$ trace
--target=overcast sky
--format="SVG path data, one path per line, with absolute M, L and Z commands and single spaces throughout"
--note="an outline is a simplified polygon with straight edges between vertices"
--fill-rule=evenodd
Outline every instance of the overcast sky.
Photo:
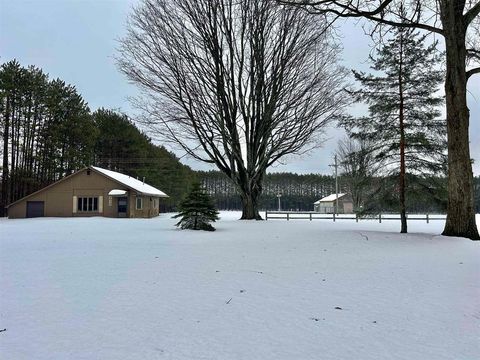
M 124 76 L 118 72 L 113 58 L 117 47 L 116 40 L 124 35 L 126 17 L 137 0 L 0 0 L 0 63 L 16 58 L 23 66 L 34 65 L 41 68 L 53 78 L 58 77 L 75 86 L 89 104 L 92 110 L 102 107 L 118 109 L 130 115 L 135 114 L 126 97 L 137 95 L 135 86 L 128 83 Z M 326 136 L 328 139 L 322 148 L 303 156 L 286 159 L 285 163 L 272 168 L 271 171 L 289 171 L 301 173 L 331 173 L 329 166 L 337 142 L 343 135 L 341 130 L 334 127 L 328 129 Z M 349 68 L 366 69 L 365 60 L 370 50 L 370 41 L 359 25 L 350 20 L 339 25 L 339 32 L 342 36 L 344 65 Z M 474 166 L 474 173 L 480 176 L 480 75 L 475 75 L 469 82 L 470 95 L 468 100 L 471 113 L 470 138 L 472 157 L 478 161 Z M 183 158 L 184 162 L 196 169 L 206 168 L 197 162 Z M 174 150 L 169 144 L 162 143 L 168 148 Z

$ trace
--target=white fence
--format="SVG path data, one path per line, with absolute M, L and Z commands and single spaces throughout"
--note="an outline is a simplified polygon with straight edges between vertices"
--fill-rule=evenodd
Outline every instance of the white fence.
M 378 220 L 380 223 L 385 220 L 400 220 L 400 214 L 380 214 L 360 216 L 356 214 L 342 214 L 338 215 L 334 214 L 327 214 L 316 212 L 279 211 L 265 211 L 265 220 L 311 220 L 333 220 L 334 222 L 338 220 L 354 220 L 357 222 L 361 220 Z M 438 220 L 445 220 L 447 216 L 438 214 L 407 214 L 407 220 L 418 220 L 428 222 Z

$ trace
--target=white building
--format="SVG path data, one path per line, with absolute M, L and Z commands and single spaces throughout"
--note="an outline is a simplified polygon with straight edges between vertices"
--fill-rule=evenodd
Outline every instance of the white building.
M 321 213 L 334 213 L 335 211 L 336 202 L 337 194 L 332 194 L 319 200 L 314 203 L 314 211 Z M 338 212 L 343 214 L 348 213 L 353 213 L 353 203 L 351 198 L 352 197 L 345 193 L 338 193 Z

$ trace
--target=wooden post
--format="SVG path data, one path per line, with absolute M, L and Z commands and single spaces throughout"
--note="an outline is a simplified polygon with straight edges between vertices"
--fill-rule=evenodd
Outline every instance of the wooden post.
M 289 213 L 287 213 L 287 222 L 289 219 Z
M 379 223 L 383 222 L 381 220 L 381 212 L 379 215 Z
M 428 225 L 429 222 L 429 215 L 427 212 L 426 217 L 426 221 Z
M 267 222 L 268 218 L 268 210 L 265 210 L 265 219 Z
M 335 215 L 335 211 L 333 214 L 333 220 L 335 223 L 336 220 Z
M 312 213 L 310 213 L 309 216 L 309 220 L 312 221 Z
M 358 213 L 356 213 L 356 220 L 357 224 L 359 219 L 358 218 Z

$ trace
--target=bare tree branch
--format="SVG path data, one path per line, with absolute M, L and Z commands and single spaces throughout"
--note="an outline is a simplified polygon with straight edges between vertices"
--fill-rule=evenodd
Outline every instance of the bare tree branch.
M 465 26 L 469 26 L 469 25 L 480 13 L 480 2 L 478 2 L 472 6 L 465 14 L 464 16 L 464 20 Z
M 474 68 L 467 71 L 466 73 L 467 81 L 472 75 L 480 73 L 480 67 L 476 67 L 478 68 Z
M 410 28 L 417 28 L 436 33 L 443 34 L 443 30 L 434 25 L 421 21 L 420 17 L 424 9 L 423 2 L 419 0 L 412 1 L 410 8 L 413 14 L 407 17 L 400 14 L 395 8 L 395 0 L 374 1 L 332 0 L 308 1 L 310 0 L 278 0 L 281 4 L 303 7 L 307 9 L 310 13 L 323 14 L 333 14 L 338 17 L 347 18 L 364 18 L 375 22 L 376 23 L 391 26 Z M 394 17 L 387 17 L 392 14 Z

